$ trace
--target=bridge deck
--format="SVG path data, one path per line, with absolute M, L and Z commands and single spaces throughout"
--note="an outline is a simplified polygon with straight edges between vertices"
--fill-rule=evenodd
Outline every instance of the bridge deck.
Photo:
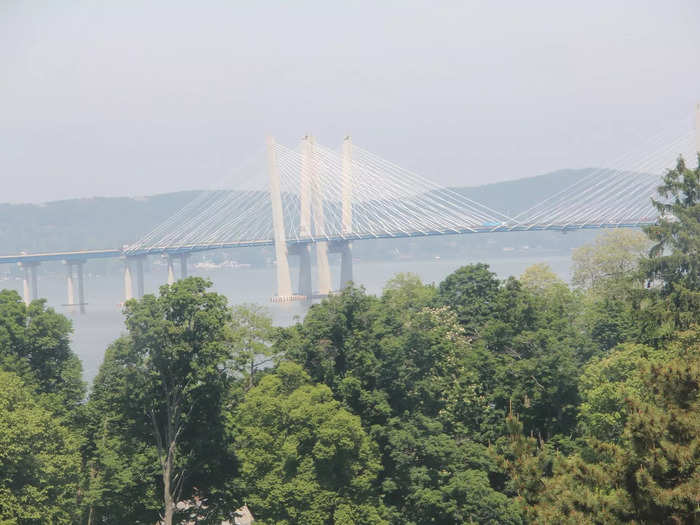
M 349 234 L 318 238 L 305 238 L 287 240 L 288 246 L 311 244 L 319 242 L 338 242 L 395 238 L 406 238 L 483 233 L 500 233 L 518 231 L 557 231 L 561 232 L 583 230 L 620 228 L 637 228 L 653 224 L 652 220 L 643 222 L 599 224 L 569 224 L 563 225 L 549 224 L 485 225 L 467 229 L 428 230 L 407 232 L 403 231 L 388 232 L 376 234 Z M 220 249 L 226 249 L 273 245 L 273 240 L 259 240 L 209 243 L 198 243 L 175 246 L 152 247 L 145 249 L 129 250 L 128 248 L 118 249 L 87 250 L 5 255 L 0 256 L 0 264 L 58 261 L 79 261 L 91 259 L 152 255 L 176 255 Z

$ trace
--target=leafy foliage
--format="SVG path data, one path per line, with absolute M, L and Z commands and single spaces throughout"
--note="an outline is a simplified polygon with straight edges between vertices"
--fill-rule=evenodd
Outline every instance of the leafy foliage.
M 559 461 L 553 477 L 546 481 L 541 492 L 542 498 L 535 510 L 535 521 L 566 523 L 582 522 L 605 523 L 694 523 L 700 517 L 697 496 L 700 492 L 700 442 L 700 348 L 696 343 L 685 349 L 683 356 L 663 363 L 653 362 L 642 367 L 640 391 L 627 396 L 628 413 L 619 445 L 594 439 L 590 441 L 590 459 L 578 454 Z
M 265 523 L 287 524 L 304 523 L 321 525 L 326 523 L 355 524 L 357 515 L 369 523 L 388 523 L 382 516 L 386 513 L 377 497 L 373 495 L 374 482 L 380 467 L 375 446 L 364 431 L 359 418 L 343 409 L 326 386 L 311 384 L 308 376 L 298 365 L 283 362 L 274 373 L 263 378 L 259 384 L 247 393 L 244 400 L 229 419 L 233 448 L 241 463 L 240 483 L 244 497 L 259 520 Z
M 72 524 L 77 520 L 77 499 L 80 476 L 80 438 L 77 433 L 60 422 L 50 410 L 41 405 L 33 393 L 16 374 L 0 370 L 0 469 L 0 523 L 44 524 Z
M 32 386 L 36 392 L 52 399 L 54 410 L 67 411 L 75 408 L 83 400 L 85 393 L 85 385 L 81 378 L 82 368 L 80 361 L 70 348 L 71 323 L 67 318 L 46 307 L 45 300 L 37 300 L 26 306 L 17 292 L 2 289 L 0 293 L 0 366 L 7 370 L 11 370 L 20 375 L 27 384 Z
M 138 485 L 155 474 L 152 460 L 156 458 L 162 486 L 157 492 L 161 493 L 164 522 L 168 525 L 172 522 L 176 503 L 182 495 L 189 497 L 201 488 L 212 494 L 212 488 L 227 463 L 225 459 L 211 457 L 212 450 L 222 449 L 221 409 L 229 375 L 225 367 L 230 358 L 224 326 L 230 319 L 225 297 L 206 290 L 210 283 L 200 278 L 189 278 L 161 288 L 159 298 L 148 294 L 140 301 L 131 300 L 125 307 L 126 323 L 130 335 L 114 344 L 95 382 L 92 441 L 95 454 L 95 489 L 98 493 L 110 485 L 119 484 L 131 491 L 138 491 Z M 131 453 L 137 468 L 119 469 L 112 461 L 117 454 Z M 152 510 L 153 498 L 136 497 L 141 502 L 139 516 Z

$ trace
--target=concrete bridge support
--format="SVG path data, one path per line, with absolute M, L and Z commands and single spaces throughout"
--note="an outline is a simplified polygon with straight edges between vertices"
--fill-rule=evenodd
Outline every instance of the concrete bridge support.
M 299 266 L 299 295 L 305 296 L 310 301 L 313 295 L 311 260 L 310 248 L 307 244 L 303 246 L 300 246 L 299 257 L 300 255 Z
M 139 256 L 132 258 L 134 259 L 136 274 L 136 290 L 137 298 L 142 298 L 144 294 L 144 272 L 143 263 L 146 256 Z
M 124 292 L 125 302 L 133 298 L 134 297 L 133 290 L 133 284 L 129 257 L 124 257 Z
M 352 248 L 350 242 L 346 241 L 342 245 L 340 252 L 341 257 L 340 285 L 339 289 L 343 289 L 353 282 Z
M 167 259 L 167 270 L 168 274 L 167 281 L 168 285 L 172 285 L 175 281 L 174 261 L 172 256 L 168 254 Z
M 75 311 L 75 306 L 79 306 L 80 313 L 84 314 L 86 310 L 85 307 L 84 282 L 84 276 L 83 267 L 85 261 L 64 261 L 66 268 L 67 290 L 67 305 L 71 311 Z M 74 267 L 76 271 L 77 283 L 78 299 L 76 304 L 75 291 Z
M 23 295 L 25 304 L 28 305 L 34 300 L 38 299 L 38 281 L 37 270 L 40 262 L 23 262 L 19 264 L 24 269 L 23 286 Z
M 125 302 L 132 298 L 141 299 L 144 294 L 144 276 L 143 263 L 146 256 L 144 255 L 140 255 L 136 256 L 128 256 L 124 258 L 124 272 Z
M 338 290 L 341 290 L 348 286 L 353 280 L 352 252 L 351 241 L 335 241 L 330 246 L 330 253 L 339 253 L 341 256 L 340 277 Z
M 302 296 L 309 302 L 313 296 L 311 259 L 310 246 L 305 244 L 298 244 L 290 247 L 288 251 L 289 255 L 299 255 L 299 273 L 298 290 L 297 294 L 301 300 Z
M 67 298 L 67 302 L 66 304 L 72 313 L 75 309 L 75 297 L 74 292 L 73 269 L 73 265 L 68 261 L 64 261 L 66 269 Z
M 274 243 L 276 259 L 277 289 L 278 300 L 292 300 L 291 280 L 287 255 L 287 250 L 281 194 L 280 180 L 277 165 L 275 146 L 275 142 L 272 137 L 268 137 L 267 141 L 268 155 L 268 170 L 274 234 Z
M 342 231 L 344 235 L 352 233 L 352 146 L 351 139 L 348 135 L 344 140 L 342 148 Z M 341 290 L 348 286 L 353 281 L 352 254 L 351 243 L 347 241 L 340 244 L 341 261 L 340 284 Z
M 80 261 L 76 263 L 76 268 L 78 283 L 78 293 L 79 309 L 81 314 L 85 314 L 86 310 L 85 309 L 86 304 L 85 300 L 84 285 L 84 270 L 83 272 L 84 265 L 84 261 Z
M 188 277 L 188 264 L 189 254 L 185 253 L 177 255 L 167 255 L 167 269 L 168 273 L 167 282 L 170 286 L 177 280 L 175 276 L 175 261 L 176 257 L 179 261 L 180 269 L 180 279 L 184 279 Z
M 314 160 L 314 139 L 310 136 L 306 136 L 302 148 L 302 173 L 302 181 L 308 181 L 311 195 L 310 203 L 313 214 L 313 230 L 315 238 L 320 239 L 326 237 L 325 226 L 325 214 L 323 204 L 323 189 L 319 172 Z M 316 241 L 316 259 L 318 274 L 318 295 L 328 295 L 331 291 L 330 265 L 328 261 L 328 243 L 324 241 Z M 306 214 L 302 207 L 302 217 Z M 302 186 L 302 197 L 305 190 Z
M 180 261 L 180 269 L 181 279 L 184 279 L 188 277 L 188 263 L 189 255 L 185 253 L 179 255 Z
M 348 135 L 343 141 L 342 150 L 342 201 L 342 234 L 350 234 L 352 231 L 352 146 L 351 139 Z

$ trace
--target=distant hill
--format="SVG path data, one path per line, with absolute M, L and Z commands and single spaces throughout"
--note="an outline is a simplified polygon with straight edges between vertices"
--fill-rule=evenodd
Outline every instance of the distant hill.
M 582 178 L 597 170 L 591 169 L 571 169 L 561 170 L 534 177 L 525 178 L 473 187 L 465 187 L 453 188 L 458 192 L 471 199 L 510 216 L 514 216 L 540 202 L 550 196 L 572 185 Z
M 82 249 L 115 248 L 136 240 L 191 201 L 199 192 L 187 191 L 136 198 L 109 198 L 101 197 L 58 201 L 41 204 L 0 204 L 0 254 L 16 253 L 22 251 L 32 252 Z M 453 188 L 460 193 L 499 211 L 512 215 L 524 210 L 552 194 L 574 183 L 578 178 L 585 177 L 591 170 L 562 170 L 539 176 L 472 187 Z
M 199 192 L 187 191 L 139 198 L 120 197 L 116 198 L 100 197 L 57 201 L 40 204 L 0 204 L 0 254 L 8 253 L 82 249 L 115 248 L 134 241 L 191 201 Z

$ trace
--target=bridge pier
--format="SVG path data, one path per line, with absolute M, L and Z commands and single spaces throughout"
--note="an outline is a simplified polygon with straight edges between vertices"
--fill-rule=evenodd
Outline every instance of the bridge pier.
M 40 263 L 35 261 L 24 261 L 19 264 L 24 269 L 23 286 L 23 291 L 24 301 L 27 306 L 34 300 L 38 299 L 38 281 L 37 270 Z
M 168 285 L 172 285 L 175 281 L 175 277 L 174 264 L 173 258 L 171 255 L 167 255 L 167 273 L 168 271 L 167 283 Z
M 124 259 L 124 291 L 125 301 L 134 298 L 141 299 L 144 294 L 144 276 L 143 263 L 146 257 L 145 255 L 139 255 L 135 256 L 126 256 Z M 136 288 L 134 291 L 134 278 L 132 271 L 135 273 L 135 284 Z
M 124 257 L 124 292 L 125 302 L 133 298 L 133 285 L 130 264 L 129 257 Z
M 85 261 L 69 261 L 67 260 L 63 262 L 66 266 L 67 292 L 67 306 L 74 312 L 76 304 L 78 306 L 81 314 L 85 314 L 84 279 L 83 266 Z M 75 297 L 74 266 L 76 269 L 77 284 L 78 294 L 78 303 L 75 302 Z
M 83 269 L 84 265 L 84 261 L 80 261 L 76 263 L 76 267 L 78 282 L 78 293 L 79 309 L 81 314 L 85 314 L 85 307 L 84 282 L 84 274 Z
M 141 299 L 144 294 L 144 274 L 143 263 L 146 256 L 137 256 L 133 258 L 136 268 L 136 290 L 137 298 Z
M 67 302 L 66 304 L 69 310 L 69 311 L 73 312 L 75 309 L 74 286 L 73 277 L 73 267 L 69 260 L 64 262 L 66 269 L 67 298 Z
M 336 241 L 331 244 L 329 251 L 332 253 L 338 253 L 341 255 L 340 274 L 339 285 L 338 290 L 342 290 L 353 282 L 352 250 L 351 241 Z
M 331 294 L 331 285 L 330 268 L 328 258 L 328 243 L 324 241 L 316 243 L 316 254 L 318 277 L 318 291 L 319 295 L 324 296 Z
M 180 271 L 180 279 L 184 279 L 188 277 L 188 264 L 189 254 L 185 253 L 182 253 L 178 255 L 168 254 L 167 257 L 167 271 L 168 273 L 167 282 L 170 286 L 177 280 L 175 276 L 175 258 L 179 259 Z
M 341 253 L 340 289 L 343 289 L 353 282 L 352 246 L 351 248 L 351 242 L 347 241 L 342 244 Z
M 188 265 L 189 254 L 183 253 L 179 255 L 180 261 L 181 279 L 184 279 L 188 277 L 188 268 L 187 263 Z
M 313 296 L 311 258 L 310 249 L 309 245 L 303 244 L 299 245 L 292 245 L 287 253 L 290 255 L 298 255 L 299 259 L 299 279 L 297 296 L 310 302 Z

